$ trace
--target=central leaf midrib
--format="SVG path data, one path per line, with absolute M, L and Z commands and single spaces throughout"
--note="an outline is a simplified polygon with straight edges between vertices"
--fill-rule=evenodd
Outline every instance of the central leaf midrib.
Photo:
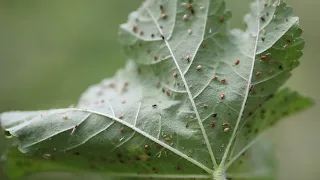
M 187 82 L 184 76 L 184 74 L 180 68 L 175 56 L 169 43 L 166 38 L 165 36 L 163 40 L 165 42 L 168 49 L 176 66 L 178 70 L 185 87 L 190 101 L 196 115 L 202 134 L 209 153 L 211 158 L 212 164 L 213 162 L 213 167 L 214 169 L 218 168 L 218 164 L 217 163 L 211 147 L 211 145 L 209 141 L 201 119 L 195 103 L 192 95 Z M 152 14 L 150 10 L 146 7 L 145 8 L 152 19 L 161 35 L 163 36 L 164 33 L 162 31 L 159 24 L 158 24 L 156 19 Z M 206 13 L 204 13 L 208 15 L 210 1 L 209 1 L 207 6 Z M 205 30 L 205 28 L 203 28 L 202 39 L 204 38 Z M 208 16 L 206 16 L 205 20 L 204 25 L 206 25 Z M 199 45 L 200 46 L 201 42 Z
M 253 72 L 255 63 L 255 59 L 256 57 L 258 44 L 260 31 L 260 18 L 258 18 L 257 23 L 257 34 L 256 36 L 254 49 L 252 59 L 252 64 L 250 69 L 248 81 L 245 94 L 241 107 L 239 115 L 237 119 L 237 121 L 231 137 L 229 141 L 226 149 L 223 156 L 220 166 L 224 166 L 226 160 L 231 147 L 232 143 L 235 138 L 236 133 L 240 123 L 241 118 L 245 108 L 247 99 L 249 94 L 249 90 L 251 82 L 253 76 Z M 258 13 L 257 17 L 260 17 L 260 4 L 259 0 L 258 1 L 258 5 L 257 9 Z

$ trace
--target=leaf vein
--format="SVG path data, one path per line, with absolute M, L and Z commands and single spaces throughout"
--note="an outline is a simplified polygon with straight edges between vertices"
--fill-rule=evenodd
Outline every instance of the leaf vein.
M 197 110 L 197 108 L 191 93 L 188 86 L 187 82 L 181 69 L 180 68 L 178 63 L 170 46 L 170 45 L 166 39 L 164 39 L 164 43 L 165 42 L 167 47 L 171 54 L 174 62 L 178 70 L 182 80 L 184 84 L 189 97 L 189 99 L 194 110 L 201 130 L 207 147 L 212 161 L 214 165 L 214 167 L 218 167 L 215 157 L 214 157 L 212 149 L 208 139 L 208 137 L 202 123 L 202 121 L 199 114 Z M 149 9 L 146 7 L 145 7 L 147 11 L 152 18 L 157 27 L 161 35 L 163 36 L 163 33 L 156 20 Z

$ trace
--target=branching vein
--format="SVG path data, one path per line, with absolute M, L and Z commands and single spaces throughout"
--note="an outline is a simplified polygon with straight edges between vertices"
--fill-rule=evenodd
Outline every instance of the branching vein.
M 195 112 L 198 122 L 204 138 L 206 146 L 207 146 L 208 150 L 209 153 L 215 169 L 216 168 L 219 167 L 218 166 L 215 158 L 209 141 L 201 119 L 195 103 L 187 82 L 181 69 L 178 63 L 170 45 L 166 38 L 164 41 L 169 50 L 173 60 L 178 70 L 182 80 L 184 84 L 192 106 Z M 163 34 L 162 30 L 157 22 L 156 18 L 155 18 L 150 10 L 146 7 L 145 7 L 147 11 L 153 20 L 157 27 L 161 35 L 163 35 Z

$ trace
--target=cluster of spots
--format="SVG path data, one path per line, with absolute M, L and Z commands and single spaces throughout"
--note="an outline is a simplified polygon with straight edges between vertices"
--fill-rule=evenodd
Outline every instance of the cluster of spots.
M 241 134 L 239 136 L 244 143 L 240 144 L 236 148 L 238 153 L 246 146 L 245 145 L 255 139 L 259 133 L 263 131 L 272 126 L 284 117 L 296 112 L 308 106 L 302 102 L 303 100 L 306 104 L 305 100 L 299 99 L 302 97 L 296 96 L 298 95 L 287 90 L 283 90 L 278 92 L 274 100 L 270 101 L 266 103 L 264 108 L 259 109 L 256 113 L 252 114 L 251 118 L 249 120 L 240 131 Z M 235 164 L 240 165 L 245 158 L 249 158 L 244 154 L 242 154 L 243 158 L 237 160 Z
M 265 108 L 260 109 L 257 113 L 254 114 L 249 122 L 244 125 L 245 129 L 244 131 L 247 142 L 248 141 L 254 137 L 256 136 L 256 134 L 270 126 L 272 126 L 281 118 L 289 115 L 291 111 L 296 112 L 294 111 L 299 111 L 304 105 L 299 104 L 294 102 L 296 97 L 295 93 L 281 92 L 280 93 L 277 98 L 276 96 L 277 101 L 271 101 L 267 103 Z M 280 97 L 284 95 L 282 94 L 286 94 L 286 96 L 282 97 Z M 256 119 L 260 119 L 257 122 Z
M 143 36 L 145 34 L 144 30 L 141 29 L 140 31 L 138 27 L 136 24 L 131 26 L 133 27 L 131 28 L 133 33 L 137 33 L 140 35 L 138 36 Z M 160 7 L 161 15 L 161 19 L 165 20 L 168 19 L 168 15 L 169 16 L 167 12 L 165 12 L 164 4 L 163 6 L 162 4 L 158 7 Z M 164 41 L 165 37 L 163 35 L 158 32 L 156 34 L 159 35 Z M 151 33 L 151 38 L 154 38 L 155 36 L 155 33 Z M 135 19 L 135 20 L 137 24 L 140 20 L 138 18 Z M 164 27 L 160 25 L 161 30 Z M 155 60 L 157 60 L 156 57 Z
M 132 30 L 135 34 L 138 30 L 138 27 L 135 25 L 132 26 Z M 142 30 L 140 30 L 139 33 L 140 36 L 144 35 L 144 31 Z
M 229 132 L 230 128 L 229 127 L 228 128 L 229 124 L 228 122 L 224 122 L 223 125 L 225 127 L 223 131 L 226 133 Z
M 23 157 L 22 164 L 20 161 L 16 163 L 19 167 L 26 166 L 28 169 L 27 162 L 32 162 L 36 160 L 44 159 L 46 161 L 55 161 L 63 163 L 68 166 L 69 164 L 73 167 L 86 168 L 107 172 L 117 172 L 121 169 L 121 172 L 134 172 L 140 174 L 148 174 L 159 173 L 158 171 L 162 171 L 161 173 L 169 172 L 173 173 L 177 171 L 181 171 L 185 169 L 193 171 L 193 165 L 187 165 L 182 168 L 181 164 L 185 164 L 183 159 L 182 159 L 170 151 L 168 151 L 160 145 L 156 144 L 149 142 L 143 145 L 141 149 L 134 149 L 130 150 L 126 148 L 123 148 L 116 151 L 108 152 L 101 152 L 101 150 L 95 149 L 91 151 L 85 150 L 89 147 L 79 147 L 61 152 L 54 149 L 55 152 L 51 153 L 39 153 L 38 155 L 28 156 Z M 174 163 L 171 163 L 174 159 L 178 160 Z M 78 162 L 75 165 L 74 162 Z
M 189 3 L 182 3 L 182 6 L 184 6 L 185 10 L 182 15 L 182 19 L 186 22 L 186 25 L 188 25 L 187 21 L 193 20 L 194 16 L 196 13 L 195 8 L 192 1 L 187 2 Z M 170 10 L 166 8 L 165 4 L 159 4 L 160 14 L 159 20 L 163 22 L 169 19 L 169 16 L 171 19 Z M 162 57 L 160 58 L 159 54 L 154 53 L 151 57 L 153 57 L 153 61 L 159 61 L 159 59 L 164 59 L 166 57 Z M 152 39 L 153 37 L 154 39 L 155 35 L 160 35 L 163 40 L 165 40 L 164 34 L 161 33 L 161 31 L 159 32 L 153 32 L 151 35 Z M 171 90 L 165 90 L 168 88 L 166 88 L 161 91 L 166 94 L 165 95 L 169 97 L 172 96 Z M 172 72 L 172 77 L 176 79 L 181 75 L 176 72 Z M 191 59 L 191 55 L 187 55 L 186 54 L 185 59 L 187 63 L 190 63 Z M 192 27 L 188 27 L 187 30 L 189 35 L 192 34 Z M 134 32 L 138 32 L 139 27 L 138 29 L 137 25 L 134 25 L 133 30 Z M 195 67 L 197 71 L 201 71 L 202 67 L 201 65 L 197 65 L 199 66 Z M 174 82 L 174 86 L 180 86 L 179 82 L 175 81 Z M 147 54 L 151 54 L 151 50 L 147 48 Z M 206 46 L 206 42 L 202 42 L 202 46 Z M 160 26 L 158 27 L 162 29 L 162 25 L 158 25 Z M 201 10 L 205 7 L 200 7 Z
M 223 122 L 222 125 L 224 127 L 223 131 L 226 133 L 229 132 L 230 129 L 229 124 L 228 122 Z M 217 113 L 214 113 L 210 116 L 215 119 L 215 117 L 216 119 L 218 115 L 217 114 Z M 214 128 L 215 126 L 215 121 L 212 121 L 211 123 L 211 127 Z
M 182 5 L 186 7 L 187 11 L 188 9 L 193 16 L 195 13 L 195 11 L 192 4 L 191 3 L 187 4 L 188 3 L 182 3 Z M 184 14 L 183 19 L 183 20 L 187 21 L 189 18 L 188 14 Z
M 174 135 L 169 135 L 163 132 L 161 132 L 161 136 L 164 138 L 165 142 L 166 142 L 171 146 L 175 145 L 174 144 L 172 141 L 174 137 L 172 136 Z
M 110 111 L 110 106 L 105 107 L 105 103 L 108 98 L 108 93 L 105 93 L 110 91 L 121 94 L 128 92 L 129 85 L 129 81 L 117 82 L 117 83 L 106 81 L 102 81 L 100 84 L 95 86 L 93 90 L 88 91 L 85 95 L 81 100 L 78 106 L 79 108 L 88 109 L 99 111 L 109 109 Z M 127 103 L 126 99 L 122 99 L 118 101 L 122 104 L 126 104 Z M 71 118 L 66 115 L 62 117 L 64 118 L 62 119 L 69 119 Z M 91 92 L 93 92 L 94 97 L 92 97 Z
M 300 36 L 301 33 L 299 27 L 293 26 L 289 29 L 287 31 L 273 46 L 274 48 L 267 49 L 262 53 L 255 58 L 257 62 L 255 65 L 254 76 L 252 79 L 252 83 L 255 85 L 250 85 L 249 90 L 250 94 L 252 94 L 248 96 L 255 95 L 258 93 L 262 93 L 260 97 L 261 102 L 257 102 L 257 96 L 254 96 L 256 99 L 254 104 L 251 108 L 253 109 L 248 109 L 246 114 L 250 117 L 256 110 L 255 108 L 259 108 L 271 97 L 273 92 L 280 85 L 270 85 L 271 81 L 273 81 L 273 77 L 279 79 L 279 83 L 285 82 L 285 74 L 284 70 L 289 70 L 295 67 L 298 63 L 297 59 L 299 58 L 302 48 L 299 43 L 303 43 L 298 36 Z M 264 35 L 266 35 L 270 28 L 266 27 L 265 29 L 261 30 L 262 37 L 261 38 L 262 42 L 265 41 Z M 290 55 L 287 53 L 285 48 L 290 48 Z M 272 5 L 275 7 L 280 6 L 279 2 Z M 261 21 L 266 21 L 265 17 L 260 17 Z M 273 30 L 280 30 L 280 27 L 274 27 Z M 263 5 L 266 7 L 270 6 L 270 4 L 266 3 Z M 292 42 L 296 42 L 298 42 L 294 46 Z M 269 23 L 277 22 L 273 20 Z M 282 8 L 286 8 L 285 4 Z M 284 19 L 288 22 L 288 18 Z M 284 23 L 283 21 L 279 23 Z M 265 85 L 268 89 L 264 87 Z M 268 13 L 265 14 L 268 16 Z M 292 43 L 292 46 L 289 44 Z M 293 37 L 297 36 L 296 38 Z

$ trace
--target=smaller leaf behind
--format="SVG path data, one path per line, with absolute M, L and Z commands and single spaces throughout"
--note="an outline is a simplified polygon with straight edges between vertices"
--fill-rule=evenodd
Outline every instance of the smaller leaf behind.
M 249 148 L 247 152 L 243 153 L 241 163 L 234 168 L 228 170 L 227 174 L 230 179 L 235 180 L 275 180 L 277 177 L 277 172 L 278 168 L 277 164 L 277 159 L 275 151 L 275 146 L 266 140 L 260 140 L 262 141 L 257 142 Z
M 263 177 L 274 173 L 271 173 L 272 171 L 259 166 L 267 163 L 267 157 L 265 163 L 260 159 L 265 156 L 264 151 L 260 152 L 255 159 L 250 159 L 246 154 L 250 152 L 250 148 L 259 141 L 259 135 L 263 132 L 277 123 L 282 119 L 286 117 L 291 116 L 312 106 L 315 103 L 310 98 L 304 97 L 300 95 L 296 92 L 290 90 L 286 88 L 279 92 L 273 97 L 258 111 L 249 118 L 246 122 L 244 126 L 240 128 L 230 157 L 229 158 L 230 160 L 227 165 L 228 170 L 231 174 L 238 173 L 243 173 L 257 177 L 258 176 Z

